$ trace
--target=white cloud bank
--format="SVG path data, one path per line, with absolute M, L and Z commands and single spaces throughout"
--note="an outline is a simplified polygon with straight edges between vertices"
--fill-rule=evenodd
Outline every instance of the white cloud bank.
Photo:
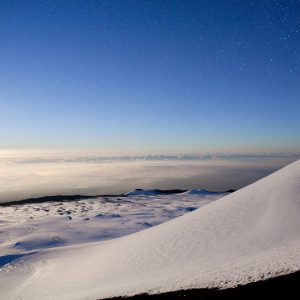
M 261 178 L 296 159 L 294 156 L 280 157 L 250 156 L 199 156 L 195 155 L 187 156 L 156 156 L 111 158 L 88 154 L 68 154 L 30 153 L 22 154 L 8 151 L 4 154 L 0 153 L 0 202 L 50 195 L 67 194 L 81 194 L 90 195 L 123 193 L 135 188 L 160 188 L 164 189 L 179 188 L 185 189 L 202 188 L 213 190 L 226 190 L 232 188 L 237 189 Z

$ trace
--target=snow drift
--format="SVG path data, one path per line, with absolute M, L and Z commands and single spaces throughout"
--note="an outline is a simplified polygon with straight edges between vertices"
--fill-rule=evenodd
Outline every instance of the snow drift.
M 43 251 L 22 257 L 15 263 L 3 269 L 0 274 L 0 299 L 96 299 L 121 295 L 129 295 L 147 292 L 154 293 L 192 288 L 218 287 L 225 288 L 293 272 L 300 269 L 300 160 L 265 178 L 234 193 L 224 197 L 188 214 L 165 223 L 131 235 L 108 241 L 52 249 Z

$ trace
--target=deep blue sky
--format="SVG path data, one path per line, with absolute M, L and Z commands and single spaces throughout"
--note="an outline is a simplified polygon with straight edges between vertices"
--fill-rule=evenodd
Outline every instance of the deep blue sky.
M 175 1 L 132 1 L 54 1 L 0 1 L 0 148 L 81 147 L 117 150 L 121 152 L 130 149 L 147 153 L 151 152 L 254 151 L 300 151 L 300 1 Z

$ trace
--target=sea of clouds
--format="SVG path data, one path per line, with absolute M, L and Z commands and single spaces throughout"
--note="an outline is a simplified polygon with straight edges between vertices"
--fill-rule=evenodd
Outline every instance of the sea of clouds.
M 87 153 L 65 153 L 61 154 L 48 152 L 40 153 L 36 152 L 16 153 L 8 151 L 0 154 L 0 202 L 4 202 L 48 195 L 71 194 L 93 195 L 114 194 L 120 194 L 136 188 L 142 188 L 147 189 L 152 188 L 169 189 L 178 188 L 185 189 L 202 188 L 215 191 L 222 191 L 230 189 L 237 189 L 249 184 L 271 173 L 297 159 L 298 155 L 276 155 L 214 154 L 200 155 L 196 154 L 184 155 L 158 155 L 136 156 L 107 156 Z

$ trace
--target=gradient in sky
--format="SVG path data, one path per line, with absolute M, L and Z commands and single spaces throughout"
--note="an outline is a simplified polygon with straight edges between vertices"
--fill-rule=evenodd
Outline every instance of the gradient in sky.
M 0 1 L 0 148 L 84 147 L 127 151 L 158 152 L 185 151 L 190 152 L 213 151 L 300 151 L 300 1 L 179 1 L 173 0 L 133 1 L 61 1 Z

